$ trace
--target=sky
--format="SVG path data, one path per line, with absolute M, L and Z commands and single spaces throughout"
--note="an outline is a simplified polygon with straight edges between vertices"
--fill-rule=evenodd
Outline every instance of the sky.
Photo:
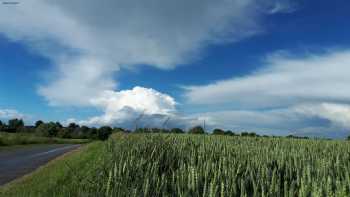
M 5 121 L 12 118 L 23 118 L 28 125 L 38 120 L 57 121 L 67 124 L 74 121 L 82 125 L 95 126 L 105 125 L 127 127 L 133 127 L 135 120 L 143 113 L 140 123 L 146 127 L 175 127 L 188 128 L 205 123 L 206 129 L 221 128 L 236 131 L 253 131 L 260 134 L 277 135 L 300 135 L 341 138 L 350 134 L 350 29 L 350 2 L 345 0 L 328 1 L 324 0 L 268 0 L 264 1 L 252 0 L 181 0 L 175 1 L 153 0 L 149 1 L 133 0 L 24 0 L 18 0 L 10 4 L 0 0 L 0 120 Z M 167 125 L 162 124 L 168 119 Z

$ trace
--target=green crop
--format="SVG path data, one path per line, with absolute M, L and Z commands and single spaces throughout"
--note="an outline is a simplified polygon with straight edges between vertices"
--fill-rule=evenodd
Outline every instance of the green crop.
M 209 197 L 236 196 L 269 196 L 273 197 L 318 196 L 330 197 L 335 196 L 350 196 L 350 143 L 346 141 L 250 137 L 199 135 L 157 134 L 116 134 L 106 142 L 94 147 L 100 151 L 88 160 L 72 163 L 72 169 L 69 177 L 60 181 L 52 188 L 46 189 L 42 196 L 123 196 L 134 197 L 179 196 Z M 27 192 L 35 189 L 27 187 Z M 85 150 L 92 151 L 91 147 Z
M 106 196 L 202 196 L 313 196 L 350 196 L 350 143 L 343 141 L 311 140 L 296 139 L 211 136 L 148 134 L 141 134 L 137 135 L 121 135 L 109 141 L 105 150 L 103 164 L 100 171 L 105 173 L 98 179 L 91 191 L 100 191 Z

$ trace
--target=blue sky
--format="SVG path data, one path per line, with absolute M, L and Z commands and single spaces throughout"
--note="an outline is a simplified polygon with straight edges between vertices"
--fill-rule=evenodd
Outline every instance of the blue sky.
M 54 1 L 30 0 L 14 5 L 0 4 L 0 119 L 4 120 L 16 117 L 24 118 L 28 125 L 39 118 L 48 121 L 76 122 L 96 126 L 103 125 L 128 126 L 141 112 L 146 114 L 144 125 L 158 126 L 166 117 L 171 117 L 170 125 L 187 128 L 206 120 L 210 128 L 219 127 L 236 130 L 252 130 L 262 133 L 281 135 L 292 134 L 340 137 L 345 136 L 350 128 L 350 95 L 345 88 L 350 82 L 346 77 L 350 72 L 350 11 L 350 3 L 344 0 L 328 1 L 267 1 L 263 3 L 251 0 L 245 2 L 232 0 L 215 3 L 197 0 L 173 2 L 167 1 L 153 1 L 149 3 L 138 1 L 107 1 L 98 5 L 97 1 Z

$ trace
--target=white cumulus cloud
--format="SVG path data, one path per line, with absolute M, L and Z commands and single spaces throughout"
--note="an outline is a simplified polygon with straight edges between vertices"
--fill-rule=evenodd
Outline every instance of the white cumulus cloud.
M 176 112 L 176 103 L 174 99 L 170 96 L 159 92 L 153 89 L 146 88 L 140 87 L 135 87 L 130 90 L 125 90 L 117 92 L 113 91 L 106 91 L 97 98 L 92 100 L 92 105 L 96 107 L 101 109 L 104 113 L 103 115 L 90 118 L 89 120 L 85 120 L 79 121 L 80 124 L 91 125 L 105 125 L 126 124 L 125 121 L 132 125 L 132 121 L 143 115 L 142 118 L 147 119 L 152 122 L 157 122 L 162 121 L 166 117 L 171 117 L 175 116 Z

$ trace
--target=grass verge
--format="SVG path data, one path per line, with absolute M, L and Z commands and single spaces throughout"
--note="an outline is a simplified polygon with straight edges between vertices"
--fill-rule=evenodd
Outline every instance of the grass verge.
M 87 173 L 88 174 L 96 171 L 99 156 L 102 150 L 103 142 L 93 142 L 82 147 L 74 151 L 68 153 L 51 161 L 46 165 L 40 168 L 32 173 L 14 181 L 1 187 L 0 188 L 0 197 L 4 196 L 9 197 L 13 196 L 20 197 L 26 197 L 55 196 L 80 196 L 83 190 L 82 188 L 89 186 Z

